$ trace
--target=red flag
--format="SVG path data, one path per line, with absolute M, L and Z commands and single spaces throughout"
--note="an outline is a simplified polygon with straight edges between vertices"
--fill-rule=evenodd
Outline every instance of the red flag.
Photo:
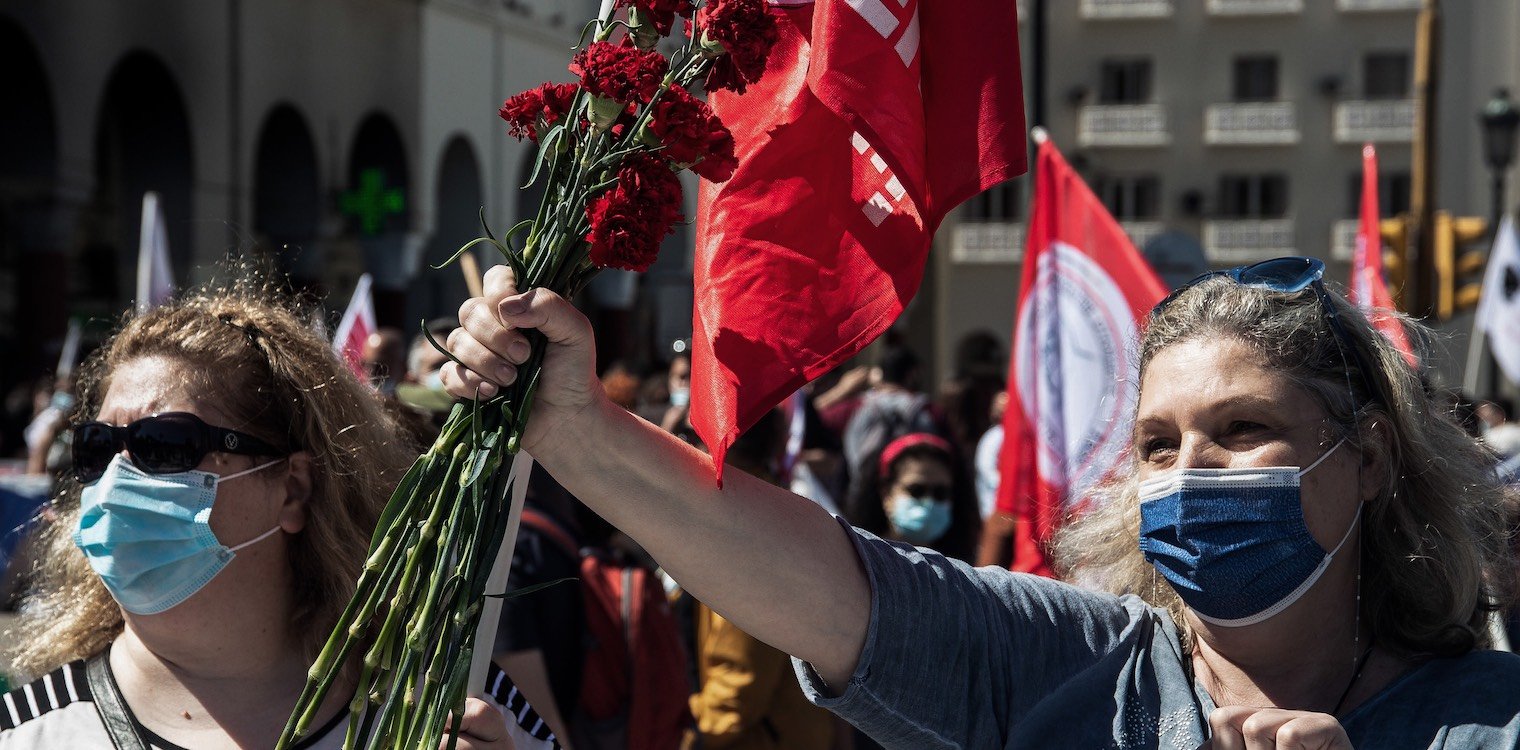
M 377 330 L 371 290 L 371 276 L 366 273 L 361 275 L 348 305 L 335 332 L 332 344 L 334 349 L 362 383 L 370 383 L 370 376 L 363 363 L 363 347 L 370 334 Z
M 918 289 L 932 236 L 946 212 L 970 196 L 1023 172 L 1026 166 L 1015 4 L 1006 0 L 968 0 L 948 5 L 905 0 L 852 0 L 815 4 L 807 0 L 770 0 L 780 33 L 763 77 L 743 95 L 713 92 L 710 103 L 733 132 L 740 167 L 721 185 L 701 184 L 694 282 L 692 424 L 713 453 L 720 478 L 723 456 L 735 437 L 797 388 L 850 358 L 891 325 Z
M 1008 381 L 1012 386 L 1004 420 L 997 508 L 1017 519 L 1013 570 L 1051 575 L 1045 546 L 1058 525 L 1070 514 L 1081 510 L 1087 490 L 1112 471 L 1127 454 L 1137 393 L 1136 341 L 1139 325 L 1167 290 L 1112 216 L 1048 140 L 1040 140 L 1036 176 Z
M 1375 328 L 1391 341 L 1412 367 L 1418 367 L 1418 361 L 1409 342 L 1405 331 L 1396 317 L 1387 313 L 1395 308 L 1383 274 L 1383 251 L 1379 217 L 1377 164 L 1374 146 L 1368 142 L 1362 149 L 1363 176 L 1360 209 L 1360 217 L 1353 259 L 1349 299 L 1367 315 Z

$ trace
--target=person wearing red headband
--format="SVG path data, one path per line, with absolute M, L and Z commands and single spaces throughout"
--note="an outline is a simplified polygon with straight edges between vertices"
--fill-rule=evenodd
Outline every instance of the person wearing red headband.
M 948 441 L 932 433 L 916 432 L 898 437 L 886 445 L 874 456 L 867 456 L 861 465 L 871 467 L 872 471 L 862 471 L 853 483 L 844 509 L 846 518 L 854 525 L 887 539 L 929 548 L 956 559 L 973 561 L 980 522 L 969 477 Z

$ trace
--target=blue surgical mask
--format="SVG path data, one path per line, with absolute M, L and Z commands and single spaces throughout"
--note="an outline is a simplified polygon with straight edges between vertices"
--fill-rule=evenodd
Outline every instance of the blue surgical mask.
M 1231 627 L 1252 625 L 1273 617 L 1301 598 L 1322 575 L 1357 525 L 1355 518 L 1334 550 L 1326 553 L 1311 536 L 1304 520 L 1300 489 L 1301 479 L 1344 443 L 1343 439 L 1307 468 L 1287 467 L 1202 469 L 1180 469 L 1143 481 L 1139 488 L 1141 519 L 1140 546 L 1145 558 L 1166 578 L 1186 605 L 1204 622 Z
M 689 405 L 690 401 L 690 392 L 689 388 L 675 388 L 670 391 L 670 405 L 677 407 L 684 407 Z
M 445 390 L 445 386 L 442 380 L 441 369 L 431 371 L 424 376 L 422 385 L 432 390 L 441 391 Z
M 922 545 L 931 543 L 939 539 L 947 532 L 952 520 L 950 503 L 947 501 L 907 496 L 900 496 L 892 506 L 889 520 L 898 537 L 914 545 Z
M 114 598 L 127 611 L 142 615 L 159 614 L 187 600 L 226 567 L 238 551 L 279 532 L 279 525 L 253 539 L 229 548 L 217 539 L 208 523 L 219 484 L 267 468 L 285 459 L 278 459 L 225 477 L 201 470 L 166 474 L 146 474 L 120 454 L 113 459 L 100 479 L 82 489 L 80 518 L 73 539 Z

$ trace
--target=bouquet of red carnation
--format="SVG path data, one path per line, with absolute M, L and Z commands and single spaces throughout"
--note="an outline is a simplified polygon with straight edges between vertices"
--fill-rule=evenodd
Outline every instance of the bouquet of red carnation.
M 644 271 L 654 262 L 661 241 L 682 218 L 679 171 L 687 168 L 706 180 L 726 181 L 736 166 L 733 140 L 725 126 L 690 88 L 743 90 L 761 74 L 777 32 L 764 0 L 616 0 L 586 31 L 569 67 L 578 81 L 544 84 L 506 99 L 499 112 L 511 136 L 539 145 L 530 184 L 543 184 L 546 194 L 534 217 L 520 222 L 499 238 L 491 231 L 461 248 L 455 259 L 476 245 L 492 245 L 515 271 L 521 290 L 543 287 L 572 298 L 602 267 Z M 493 399 L 456 404 L 435 444 L 411 467 L 384 510 L 355 593 L 309 673 L 308 683 L 278 744 L 284 749 L 308 734 L 328 690 L 345 670 L 359 670 L 345 747 L 437 747 L 441 737 L 458 733 L 448 718 L 460 714 L 468 690 L 476 635 L 489 580 L 506 532 L 517 526 L 511 495 L 520 497 L 516 472 L 503 471 L 517 451 L 538 382 L 544 343 L 540 338 L 517 380 Z M 677 17 L 687 19 L 684 40 L 668 58 L 655 45 L 674 30 Z

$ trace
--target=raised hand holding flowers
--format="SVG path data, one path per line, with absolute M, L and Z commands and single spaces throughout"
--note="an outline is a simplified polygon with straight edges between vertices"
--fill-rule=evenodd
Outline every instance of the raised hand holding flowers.
M 540 145 L 531 183 L 543 184 L 546 194 L 535 215 L 498 237 L 490 232 L 462 247 L 455 258 L 479 244 L 496 248 L 513 271 L 521 291 L 543 288 L 572 299 L 602 267 L 644 271 L 655 261 L 661 241 L 682 218 L 679 170 L 688 168 L 708 180 L 725 181 L 736 167 L 733 138 L 707 105 L 687 90 L 698 81 L 738 90 L 758 78 L 776 33 L 763 0 L 616 0 L 629 19 L 599 18 L 595 38 L 575 55 L 569 69 L 580 79 L 575 83 L 547 83 L 507 99 L 499 110 L 510 135 Z M 486 398 L 456 405 L 436 442 L 413 466 L 392 496 L 376 530 L 357 592 L 308 674 L 308 683 L 278 745 L 285 748 L 309 733 L 318 707 L 340 675 L 358 673 L 345 747 L 437 747 L 442 736 L 455 737 L 467 692 L 482 686 L 470 684 L 473 663 L 490 655 L 473 652 L 485 597 L 500 594 L 486 589 L 506 531 L 515 527 L 522 477 L 504 470 L 519 447 L 541 374 L 543 338 L 527 331 L 534 344 L 515 381 Z M 669 58 L 654 49 L 659 37 L 671 32 L 676 16 L 693 17 L 686 40 Z

